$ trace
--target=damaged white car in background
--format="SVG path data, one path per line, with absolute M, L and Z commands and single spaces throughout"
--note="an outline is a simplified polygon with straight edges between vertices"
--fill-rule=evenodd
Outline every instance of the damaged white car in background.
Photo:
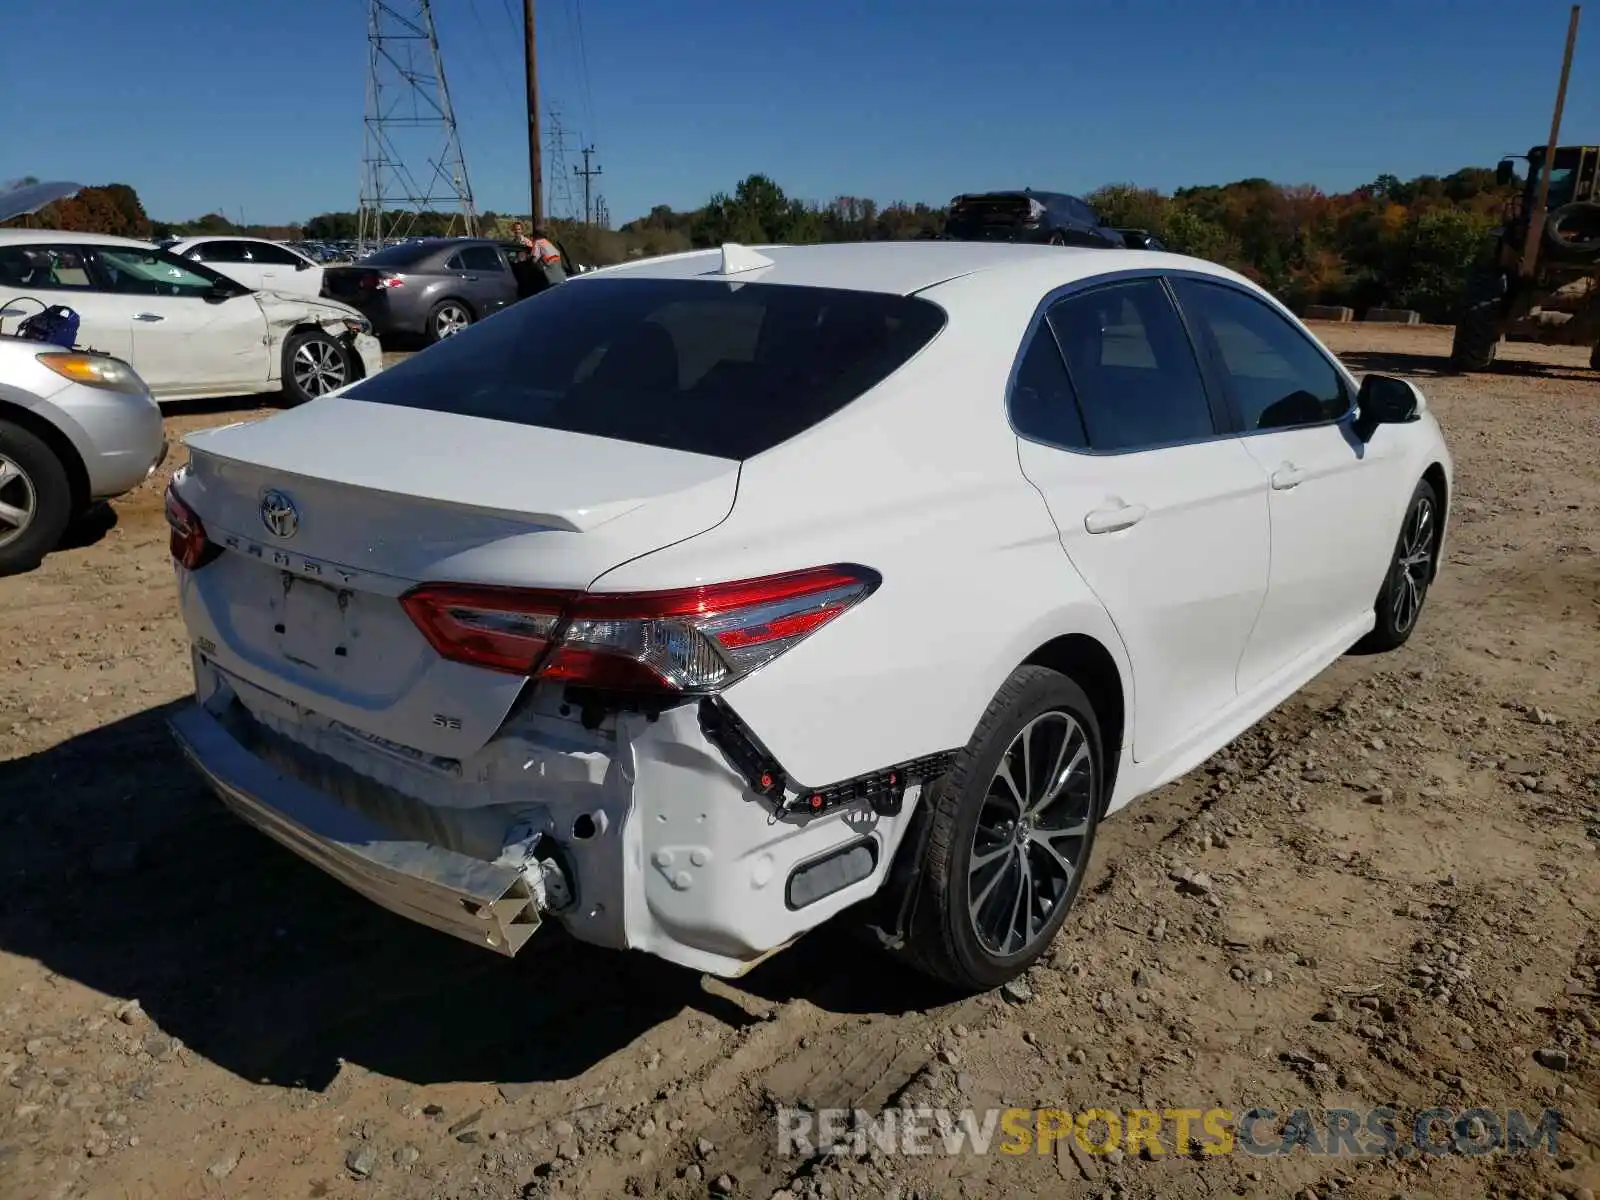
M 355 309 L 333 301 L 269 290 L 253 290 L 197 262 L 188 261 L 145 242 L 120 237 L 47 230 L 0 229 L 0 332 L 13 331 L 17 323 L 54 306 L 68 307 L 80 316 L 78 346 L 130 362 L 158 401 L 281 392 L 286 403 L 301 404 L 382 370 L 382 351 L 367 319 Z

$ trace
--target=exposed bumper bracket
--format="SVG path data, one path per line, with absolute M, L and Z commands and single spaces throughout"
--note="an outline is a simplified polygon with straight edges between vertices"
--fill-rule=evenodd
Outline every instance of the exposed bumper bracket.
M 927 783 L 949 770 L 957 751 L 946 751 L 911 760 L 820 788 L 801 788 L 726 702 L 714 695 L 701 700 L 698 713 L 703 734 L 722 751 L 755 794 L 771 799 L 780 814 L 794 816 L 821 814 L 863 800 L 879 815 L 892 816 L 901 812 L 905 789 L 912 784 Z
M 183 752 L 217 794 L 238 816 L 368 899 L 404 917 L 511 957 L 526 943 L 541 923 L 537 890 L 520 863 L 491 863 L 425 842 L 401 839 L 380 825 L 279 772 L 247 751 L 212 714 L 196 704 L 171 718 L 168 726 Z

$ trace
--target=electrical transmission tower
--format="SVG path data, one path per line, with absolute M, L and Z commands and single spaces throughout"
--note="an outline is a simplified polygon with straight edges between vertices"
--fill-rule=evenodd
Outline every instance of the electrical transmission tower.
M 594 205 L 594 224 L 602 229 L 609 230 L 612 226 L 607 201 L 603 195 L 596 195 Z
M 575 220 L 576 202 L 572 187 L 572 179 L 567 169 L 568 140 L 572 136 L 563 123 L 559 107 L 553 105 L 548 112 L 549 127 L 546 137 L 546 157 L 549 165 L 545 168 L 545 178 L 547 183 L 546 214 L 550 219 Z
M 449 94 L 429 0 L 368 0 L 368 74 L 357 242 L 363 251 L 381 248 L 385 238 L 411 236 L 417 231 L 419 214 L 432 211 L 450 213 L 445 235 L 476 233 L 476 213 Z

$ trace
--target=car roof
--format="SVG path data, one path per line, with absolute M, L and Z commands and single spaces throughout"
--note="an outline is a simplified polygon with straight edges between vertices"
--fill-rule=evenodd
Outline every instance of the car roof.
M 224 233 L 205 235 L 187 235 L 176 239 L 172 244 L 177 245 L 206 241 L 239 241 L 280 246 L 289 244 L 272 239 L 256 236 Z
M 19 245 L 66 242 L 79 244 L 138 247 L 144 249 L 155 249 L 154 243 L 150 241 L 109 235 L 57 230 L 21 229 L 0 229 L 0 245 Z
M 1235 273 L 1217 264 L 1180 255 L 1141 250 L 939 240 L 910 240 L 789 246 L 765 245 L 742 248 L 771 260 L 771 266 L 725 275 L 721 274 L 721 249 L 703 250 L 634 261 L 586 273 L 585 279 L 616 277 L 677 279 L 707 277 L 736 282 L 760 282 L 909 295 L 948 281 L 981 272 L 1012 274 L 1023 287 L 1039 281 L 1049 288 L 1108 273 L 1139 270 L 1181 269 L 1240 279 Z

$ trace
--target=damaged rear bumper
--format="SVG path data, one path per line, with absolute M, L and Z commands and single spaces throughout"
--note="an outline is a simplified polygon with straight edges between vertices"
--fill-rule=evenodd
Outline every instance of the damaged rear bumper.
M 540 926 L 540 883 L 521 864 L 492 863 L 426 842 L 398 839 L 380 825 L 275 770 L 243 747 L 213 715 L 197 704 L 172 718 L 168 726 L 185 755 L 229 808 L 253 826 L 368 899 L 404 917 L 508 956 L 515 955 Z

